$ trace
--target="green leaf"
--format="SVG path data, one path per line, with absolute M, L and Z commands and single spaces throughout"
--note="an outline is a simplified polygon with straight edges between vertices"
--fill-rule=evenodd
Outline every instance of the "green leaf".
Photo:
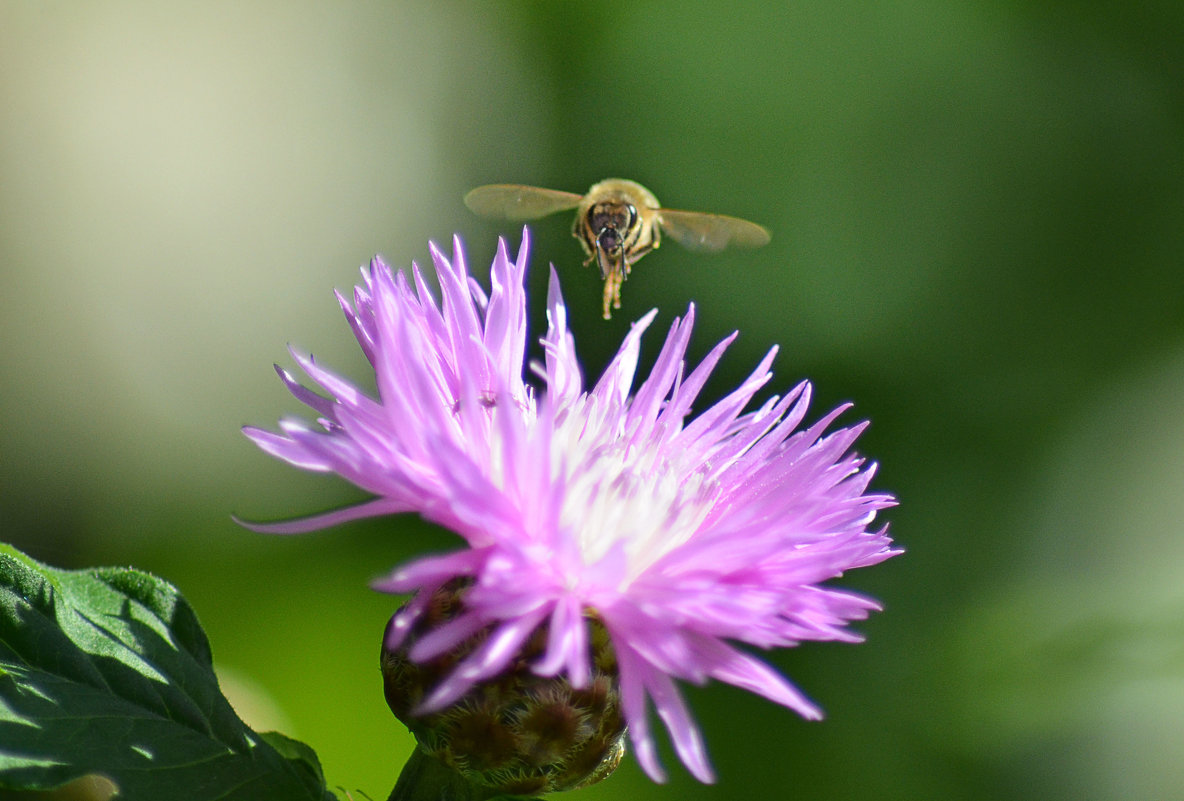
M 205 799 L 256 801 L 335 798 L 327 789 L 313 751 L 281 735 L 260 735 L 245 726 L 221 693 L 213 670 L 209 644 L 191 607 L 171 584 L 135 569 L 103 568 L 64 572 L 41 564 L 11 547 L 0 543 L 0 789 L 49 789 L 89 774 L 105 775 L 120 788 L 119 801 L 201 801 Z
M 326 787 L 322 769 L 314 751 L 310 747 L 279 732 L 269 731 L 258 735 L 281 755 L 307 774 L 310 781 L 316 786 Z

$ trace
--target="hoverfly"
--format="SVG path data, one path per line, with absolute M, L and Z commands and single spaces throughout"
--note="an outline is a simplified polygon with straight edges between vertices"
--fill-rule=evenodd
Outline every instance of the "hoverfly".
M 660 245 L 663 233 L 691 250 L 717 251 L 730 244 L 757 248 L 769 242 L 770 232 L 755 223 L 729 216 L 662 208 L 653 194 L 638 183 L 623 179 L 607 179 L 592 186 L 585 195 L 522 185 L 501 184 L 481 186 L 470 191 L 464 198 L 465 204 L 477 214 L 517 221 L 530 220 L 570 209 L 577 209 L 572 233 L 586 252 L 585 267 L 596 261 L 605 282 L 603 297 L 603 318 L 611 319 L 610 306 L 619 310 L 621 285 L 639 259 Z

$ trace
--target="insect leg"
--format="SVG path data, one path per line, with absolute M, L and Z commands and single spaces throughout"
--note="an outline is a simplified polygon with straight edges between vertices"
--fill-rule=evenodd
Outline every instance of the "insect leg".
M 603 293 L 602 306 L 603 318 L 607 320 L 612 318 L 610 308 L 620 308 L 620 291 L 622 276 L 619 270 L 614 269 L 608 276 L 605 281 Z

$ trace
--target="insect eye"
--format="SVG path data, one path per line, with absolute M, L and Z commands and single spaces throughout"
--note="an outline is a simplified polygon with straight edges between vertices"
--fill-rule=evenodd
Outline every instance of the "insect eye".
M 627 208 L 629 217 L 628 226 L 626 227 L 631 227 L 636 224 L 637 220 L 637 211 L 634 205 L 628 203 L 626 207 Z

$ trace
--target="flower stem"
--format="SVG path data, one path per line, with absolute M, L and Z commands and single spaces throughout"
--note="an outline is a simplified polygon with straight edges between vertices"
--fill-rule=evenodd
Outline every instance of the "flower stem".
M 417 746 L 405 765 L 387 801 L 482 801 L 488 796 L 472 785 L 459 774 L 438 760 L 430 756 Z

